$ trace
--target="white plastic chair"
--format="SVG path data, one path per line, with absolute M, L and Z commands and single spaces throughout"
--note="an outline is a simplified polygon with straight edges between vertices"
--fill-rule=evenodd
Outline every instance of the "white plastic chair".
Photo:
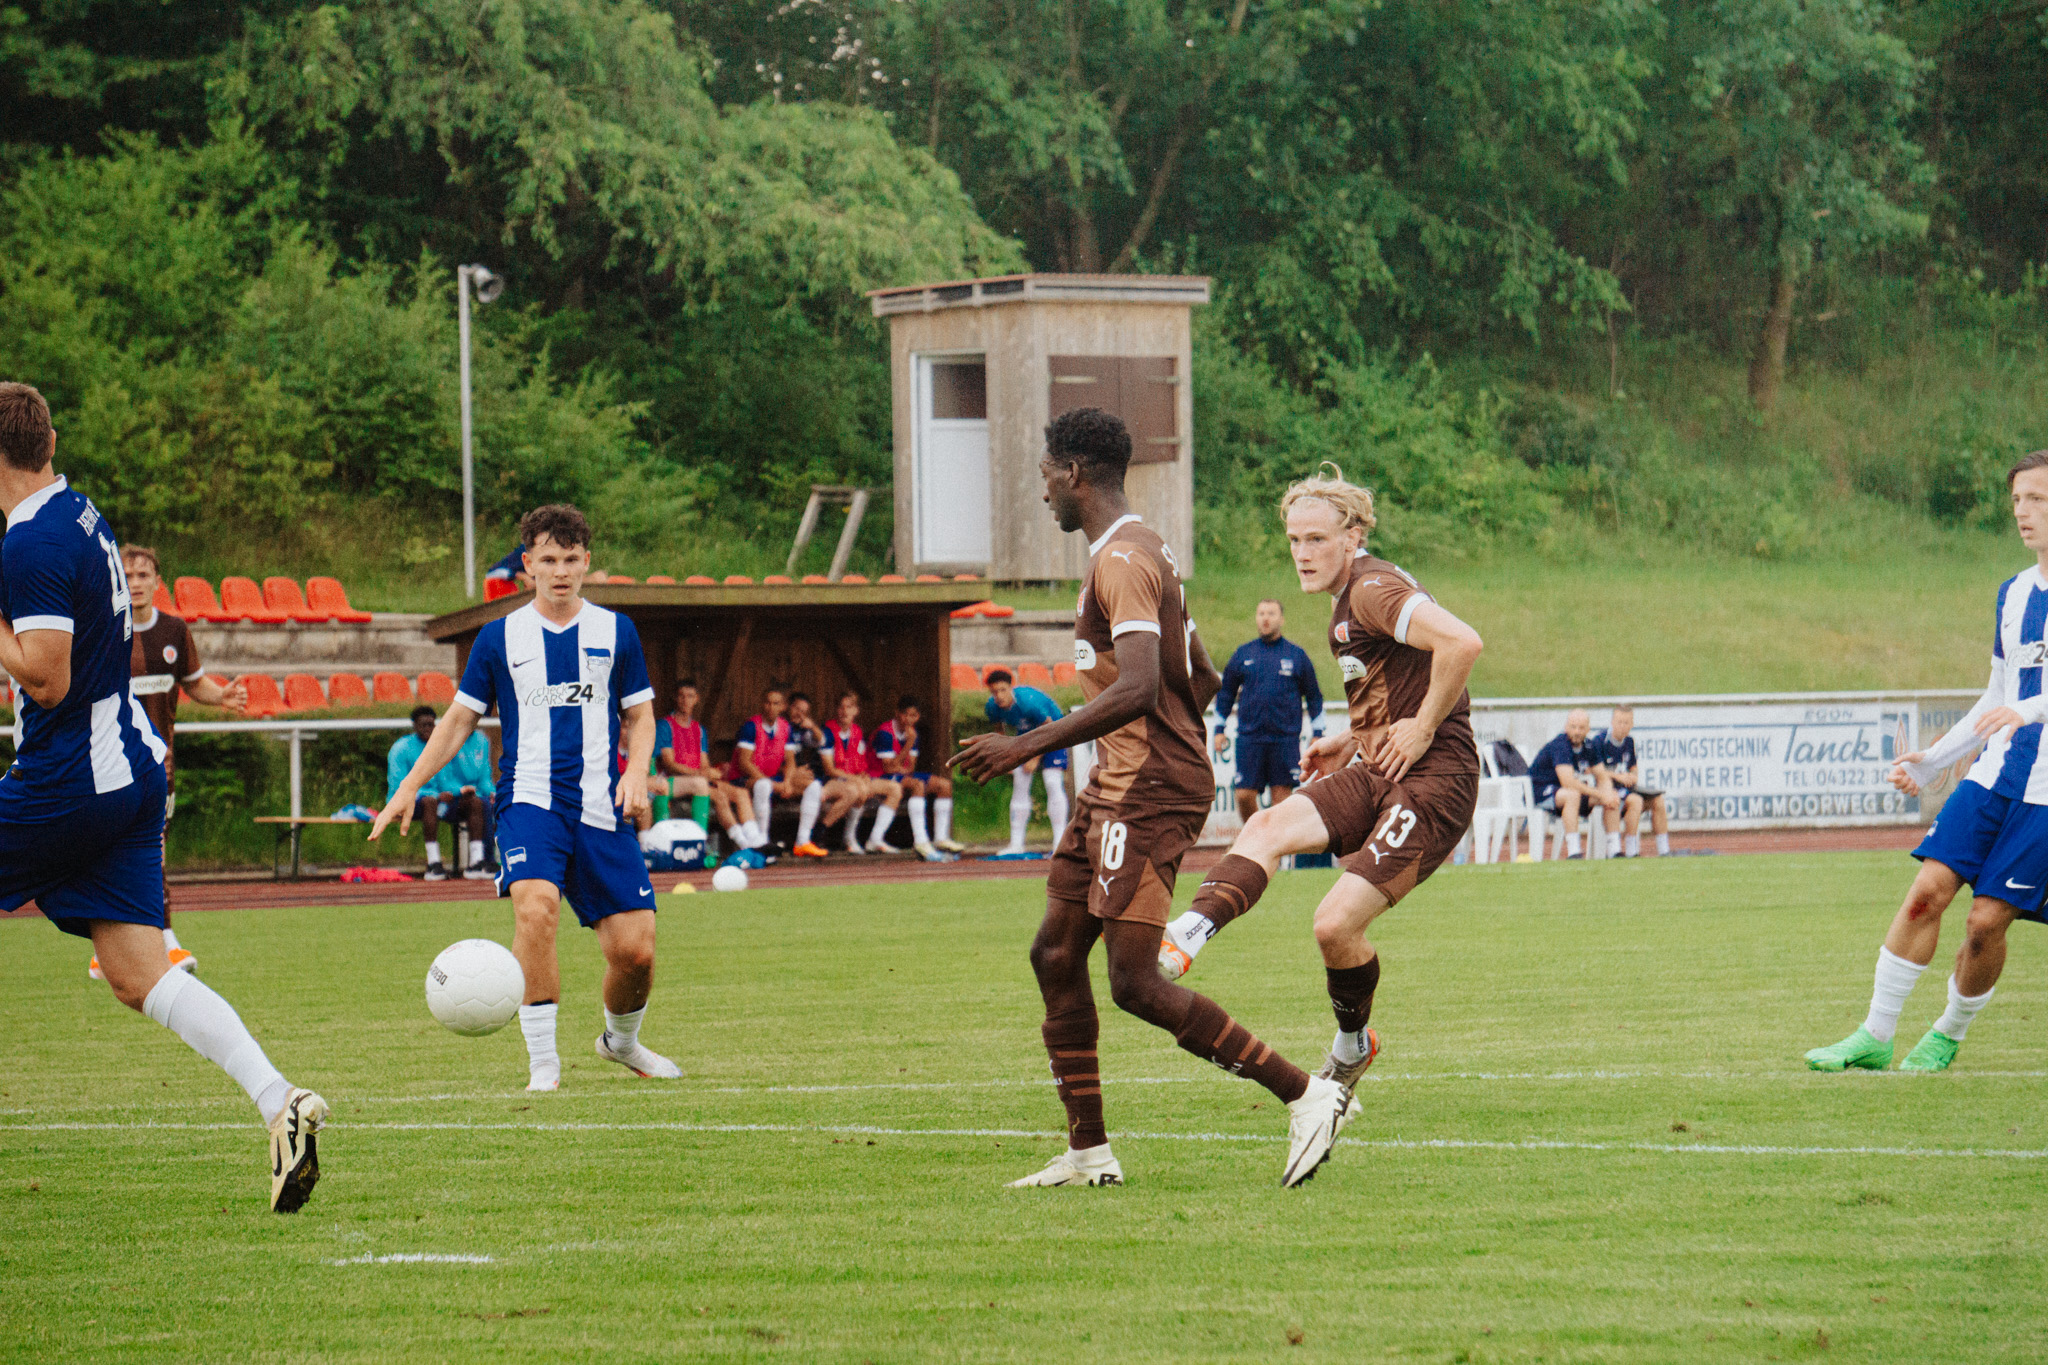
M 1604 807 L 1587 803 L 1580 813 L 1580 830 L 1584 855 L 1589 861 L 1608 858 Z M 1552 816 L 1556 821 L 1556 844 L 1552 856 L 1558 859 L 1565 858 L 1565 829 L 1562 817 L 1552 812 Z
M 1515 861 L 1518 835 L 1517 823 L 1527 830 L 1532 861 L 1543 860 L 1549 816 L 1535 805 L 1531 780 L 1525 776 L 1505 776 L 1500 774 L 1490 747 L 1480 748 L 1482 772 L 1471 832 L 1475 863 L 1499 862 L 1505 853 L 1506 861 Z

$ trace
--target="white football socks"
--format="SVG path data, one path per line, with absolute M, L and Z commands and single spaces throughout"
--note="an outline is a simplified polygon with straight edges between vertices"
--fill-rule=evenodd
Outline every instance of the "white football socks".
M 425 845 L 426 863 L 429 868 L 438 868 L 442 866 L 442 852 L 438 842 L 430 842 Z
M 1048 770 L 1045 776 L 1045 784 L 1049 817 L 1056 845 L 1062 836 L 1069 819 L 1069 808 L 1068 795 L 1063 778 L 1056 770 Z
M 933 830 L 935 838 L 940 841 L 950 841 L 953 800 L 950 796 L 933 799 L 932 808 Z
M 1641 840 L 1639 835 L 1629 835 L 1624 838 L 1624 851 L 1627 856 L 1632 858 L 1641 856 Z
M 226 1071 L 256 1103 L 267 1124 L 283 1111 L 292 1086 L 271 1063 L 230 1004 L 200 980 L 184 971 L 168 971 L 145 997 L 143 1011 L 147 1017 L 174 1032 L 194 1050 Z
M 614 1050 L 623 1053 L 630 1053 L 637 1044 L 638 1035 L 646 1010 L 644 1004 L 640 1009 L 622 1014 L 615 1014 L 608 1007 L 604 1011 L 606 1033 Z
M 1872 1001 L 1863 1028 L 1880 1042 L 1890 1042 L 1896 1031 L 1898 1018 L 1913 987 L 1926 968 L 1894 954 L 1881 946 L 1875 971 Z
M 922 796 L 915 796 L 908 799 L 907 804 L 913 837 L 915 845 L 925 845 L 930 843 L 926 817 L 926 798 Z
M 1946 1010 L 1933 1026 L 1935 1030 L 1958 1042 L 1963 1040 L 1971 1023 L 1995 993 L 1995 988 L 1975 997 L 1967 997 L 1960 994 L 1955 978 L 1952 974 L 1948 982 L 1948 1002 Z
M 1580 836 L 1577 832 L 1567 832 L 1565 836 L 1567 857 L 1574 857 L 1579 855 L 1581 851 Z
M 1013 772 L 1013 790 L 1009 807 L 1010 831 L 1009 852 L 1022 852 L 1025 848 L 1026 830 L 1031 812 L 1030 775 L 1021 768 Z
M 1330 1049 L 1333 1057 L 1340 1063 L 1353 1064 L 1362 1060 L 1367 1056 L 1368 1044 L 1365 1030 L 1361 1029 L 1355 1032 L 1339 1030 L 1335 1035 Z
M 1619 832 L 1609 832 L 1606 836 L 1606 845 L 1607 853 L 1610 858 L 1618 856 L 1622 850 L 1622 840 Z
M 162 932 L 166 953 L 180 948 L 181 946 L 175 934 L 170 928 L 166 927 Z
M 542 1004 L 522 1004 L 519 1010 L 520 1025 L 525 1038 L 529 1055 L 530 1090 L 552 1090 L 558 1086 L 561 1072 L 561 1063 L 556 1047 L 556 1022 L 558 1003 L 551 1002 Z
M 883 845 L 885 841 L 884 836 L 893 823 L 899 809 L 894 806 L 884 805 L 876 812 L 869 836 L 868 842 L 871 847 Z
M 855 804 L 848 812 L 844 820 L 844 845 L 847 851 L 856 853 L 860 851 L 860 845 L 857 833 L 858 822 L 862 812 L 861 805 Z
M 772 804 L 775 784 L 773 779 L 764 777 L 753 784 L 753 799 L 756 823 L 761 835 L 761 844 L 767 843 L 771 820 Z
M 1655 840 L 1655 847 L 1659 856 L 1670 856 L 1671 850 L 1669 833 L 1659 833 L 1654 836 Z
M 1195 957 L 1216 931 L 1216 927 L 1212 921 L 1197 911 L 1190 910 L 1181 914 L 1165 928 L 1165 936 L 1190 957 Z
M 809 843 L 821 810 L 824 794 L 824 782 L 813 782 L 804 791 L 800 799 L 800 812 L 796 843 L 800 845 Z

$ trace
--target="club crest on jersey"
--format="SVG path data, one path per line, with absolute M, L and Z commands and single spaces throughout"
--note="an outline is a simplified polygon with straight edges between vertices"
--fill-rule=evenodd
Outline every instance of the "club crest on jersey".
M 585 647 L 582 652 L 584 657 L 584 671 L 586 676 L 609 672 L 612 665 L 612 650 L 605 648 Z
M 1348 620 L 1337 622 L 1332 631 L 1333 637 L 1340 643 L 1347 643 L 1350 638 L 1350 624 Z
M 1350 656 L 1344 656 L 1339 659 L 1340 672 L 1346 682 L 1363 680 L 1367 675 L 1369 670 L 1364 661 Z
M 1074 656 L 1076 668 L 1082 671 L 1093 670 L 1097 665 L 1097 657 L 1095 649 L 1090 642 L 1077 638 L 1074 642 Z
M 167 645 L 162 648 L 162 657 L 166 663 L 175 663 L 177 656 L 175 646 Z

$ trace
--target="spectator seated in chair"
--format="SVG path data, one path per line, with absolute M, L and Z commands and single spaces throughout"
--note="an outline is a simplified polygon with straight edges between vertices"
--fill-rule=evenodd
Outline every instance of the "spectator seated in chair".
M 1622 801 L 1621 824 L 1623 857 L 1641 857 L 1641 821 L 1646 808 L 1650 813 L 1657 856 L 1670 856 L 1667 801 L 1664 792 L 1644 789 L 1632 734 L 1634 707 L 1625 705 L 1613 709 L 1609 729 L 1594 736 L 1593 742 L 1602 749 L 1601 770 Z
M 866 733 L 859 727 L 860 701 L 859 694 L 849 689 L 838 698 L 837 718 L 824 726 L 832 738 L 830 765 L 841 779 L 853 785 L 859 794 L 846 814 L 843 836 L 844 851 L 857 855 L 888 850 L 885 836 L 896 815 L 903 796 L 902 785 L 884 777 L 870 747 Z M 871 800 L 878 805 L 871 828 L 869 843 L 864 848 L 858 837 L 858 818 Z
M 813 833 L 821 822 L 828 827 L 845 819 L 851 819 L 868 796 L 868 785 L 864 774 L 852 774 L 839 767 L 835 732 L 815 719 L 811 697 L 801 691 L 791 695 L 789 713 L 795 762 L 812 777 L 802 794 L 797 839 L 792 851 L 798 857 L 823 858 L 828 852 L 813 841 Z
M 1594 807 L 1602 807 L 1610 857 L 1620 850 L 1620 798 L 1602 773 L 1604 748 L 1590 736 L 1590 716 L 1581 708 L 1568 714 L 1564 732 L 1546 743 L 1529 766 L 1537 806 L 1554 811 L 1563 819 L 1567 858 L 1583 858 L 1579 830 L 1580 815 L 1590 813 Z
M 707 732 L 696 716 L 701 694 L 694 678 L 684 678 L 675 685 L 672 712 L 657 722 L 654 766 L 666 779 L 670 798 L 692 797 L 693 818 L 708 829 L 707 821 L 695 813 L 695 798 L 704 797 L 707 816 L 714 818 L 735 851 L 757 848 L 767 843 L 765 831 L 756 823 L 752 800 L 746 789 L 724 779 L 724 769 L 710 761 Z
M 950 855 L 964 851 L 964 846 L 951 839 L 952 785 L 950 778 L 920 768 L 918 726 L 921 716 L 921 701 L 907 693 L 899 698 L 896 716 L 874 730 L 869 742 L 885 780 L 895 783 L 907 800 L 915 851 L 927 861 L 943 861 Z M 931 804 L 932 824 L 928 832 L 926 818 L 928 798 Z M 887 851 L 886 846 L 877 850 L 871 838 L 870 851 Z
M 438 840 L 440 822 L 447 818 L 466 828 L 469 838 L 469 864 L 461 874 L 467 879 L 485 879 L 491 876 L 485 866 L 487 813 L 495 791 L 490 769 L 488 740 L 480 733 L 472 734 L 458 752 L 419 792 L 415 818 L 421 822 L 427 862 L 424 880 L 437 881 L 447 877 Z M 412 732 L 395 741 L 387 757 L 387 803 L 394 795 L 434 732 L 437 716 L 432 707 L 422 705 L 411 711 Z
M 762 694 L 762 711 L 741 725 L 726 772 L 726 780 L 750 791 L 758 828 L 767 842 L 774 798 L 799 799 L 812 780 L 809 772 L 796 766 L 791 726 L 786 714 L 789 689 L 785 684 L 771 683 Z

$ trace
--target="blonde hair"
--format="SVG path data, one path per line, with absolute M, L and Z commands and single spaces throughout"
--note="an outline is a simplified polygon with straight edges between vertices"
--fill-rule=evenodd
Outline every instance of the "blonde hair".
M 1317 473 L 1298 481 L 1288 488 L 1279 505 L 1284 519 L 1296 503 L 1305 500 L 1320 500 L 1337 512 L 1345 529 L 1355 527 L 1368 534 L 1376 525 L 1374 494 L 1371 489 L 1347 482 L 1341 469 L 1332 462 L 1324 461 L 1318 467 Z

